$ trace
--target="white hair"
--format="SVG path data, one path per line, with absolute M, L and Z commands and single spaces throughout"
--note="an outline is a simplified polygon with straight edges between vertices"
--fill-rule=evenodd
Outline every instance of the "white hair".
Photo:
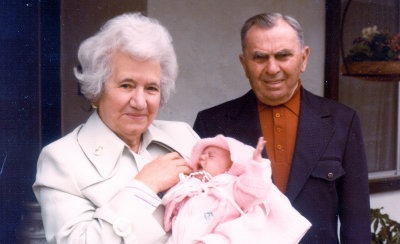
M 111 58 L 114 52 L 118 50 L 138 59 L 155 59 L 160 62 L 161 70 L 161 105 L 165 105 L 174 90 L 178 69 L 175 51 L 172 45 L 172 39 L 167 29 L 160 24 L 157 20 L 144 16 L 139 13 L 127 13 L 118 16 L 106 22 L 99 32 L 82 42 L 78 51 L 78 58 L 80 63 L 80 67 L 74 69 L 75 76 L 79 81 L 83 95 L 90 101 L 94 101 L 99 98 L 103 90 L 104 83 L 108 80 L 112 73 L 112 67 Z

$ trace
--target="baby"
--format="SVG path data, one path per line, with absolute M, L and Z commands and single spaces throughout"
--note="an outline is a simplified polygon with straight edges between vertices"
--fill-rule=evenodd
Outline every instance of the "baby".
M 264 139 L 260 138 L 255 149 L 232 138 L 219 135 L 213 138 L 205 138 L 196 143 L 193 148 L 189 164 L 195 172 L 187 176 L 181 176 L 181 181 L 167 192 L 163 198 L 163 203 L 166 207 L 164 222 L 165 231 L 173 230 L 168 243 L 286 243 L 298 243 L 312 224 L 292 207 L 289 201 L 276 187 L 272 182 L 271 175 L 270 160 L 262 158 L 261 153 L 265 145 Z

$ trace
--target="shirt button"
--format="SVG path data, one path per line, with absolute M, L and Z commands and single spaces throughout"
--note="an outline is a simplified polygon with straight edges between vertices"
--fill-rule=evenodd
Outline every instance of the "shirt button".
M 283 149 L 282 148 L 282 145 L 279 144 L 275 147 L 279 150 Z
M 282 130 L 282 128 L 281 127 L 277 127 L 276 130 L 277 132 L 281 132 Z
M 280 118 L 281 116 L 281 114 L 280 113 L 276 113 L 275 116 L 276 118 Z
M 334 175 L 332 172 L 329 172 L 327 175 L 328 180 L 329 179 L 332 179 Z

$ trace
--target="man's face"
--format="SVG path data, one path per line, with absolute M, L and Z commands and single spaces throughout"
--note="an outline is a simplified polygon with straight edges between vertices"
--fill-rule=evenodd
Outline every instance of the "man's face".
M 252 26 L 247 33 L 245 40 L 245 48 L 243 52 L 240 56 L 240 60 L 244 69 L 245 73 L 249 80 L 250 84 L 258 99 L 265 104 L 273 106 L 286 103 L 292 96 L 297 86 L 300 74 L 306 70 L 307 60 L 309 53 L 309 47 L 304 47 L 302 51 L 296 31 L 288 24 L 285 21 L 279 20 L 276 26 L 268 29 L 258 27 L 257 25 Z

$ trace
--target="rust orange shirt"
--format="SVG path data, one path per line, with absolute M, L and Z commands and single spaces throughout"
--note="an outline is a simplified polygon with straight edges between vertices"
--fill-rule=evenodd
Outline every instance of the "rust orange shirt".
M 258 101 L 258 112 L 263 136 L 266 141 L 266 149 L 268 157 L 271 161 L 271 165 L 273 178 L 275 184 L 281 192 L 285 192 L 289 176 L 294 151 L 297 132 L 298 120 L 300 109 L 300 88 L 301 84 L 299 80 L 298 85 L 291 99 L 287 103 L 276 106 L 272 106 L 266 105 Z

